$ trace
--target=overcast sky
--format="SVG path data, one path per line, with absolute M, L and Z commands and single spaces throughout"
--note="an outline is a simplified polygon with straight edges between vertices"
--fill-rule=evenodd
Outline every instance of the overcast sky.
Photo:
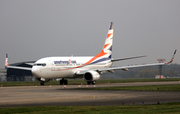
M 98 54 L 102 50 L 108 30 L 110 22 L 114 22 L 114 33 L 113 54 L 113 58 L 120 58 L 143 55 L 148 55 L 144 58 L 131 60 L 118 62 L 114 65 L 118 66 L 134 64 L 152 63 L 156 63 L 158 58 L 162 58 L 168 61 L 171 59 L 175 49 L 180 50 L 180 0 L 0 0 L 0 68 L 4 68 L 5 54 L 8 53 L 9 57 L 9 64 L 24 61 L 35 61 L 43 57 L 54 56 L 90 56 Z M 180 52 L 177 51 L 174 62 L 180 64 Z

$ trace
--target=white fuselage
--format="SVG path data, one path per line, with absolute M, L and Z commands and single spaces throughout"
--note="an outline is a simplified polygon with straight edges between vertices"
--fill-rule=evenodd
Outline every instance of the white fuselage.
M 32 71 L 33 75 L 37 78 L 51 79 L 56 78 L 76 78 L 75 75 L 76 72 L 83 70 L 91 70 L 100 69 L 109 68 L 112 64 L 111 60 L 108 60 L 101 62 L 87 64 L 87 62 L 93 58 L 93 56 L 89 57 L 49 57 L 43 58 L 35 62 L 34 66 L 32 67 Z

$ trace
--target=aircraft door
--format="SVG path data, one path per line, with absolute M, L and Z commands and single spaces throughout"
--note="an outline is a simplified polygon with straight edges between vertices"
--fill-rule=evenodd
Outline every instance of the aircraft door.
M 52 71 L 54 71 L 55 70 L 55 66 L 53 61 L 50 59 L 49 60 L 49 66 Z

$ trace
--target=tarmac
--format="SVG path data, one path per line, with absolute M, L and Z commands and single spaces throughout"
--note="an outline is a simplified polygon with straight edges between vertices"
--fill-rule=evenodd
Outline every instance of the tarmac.
M 64 86 L 60 85 L 44 86 L 36 86 L 4 87 L 0 87 L 0 107 L 9 107 L 30 106 L 87 106 L 96 105 L 100 106 L 107 105 L 133 105 L 154 104 L 160 103 L 175 102 L 180 102 L 180 92 L 164 91 L 144 91 L 114 90 L 80 90 L 75 88 L 86 88 L 105 87 L 109 87 L 134 86 L 155 85 L 180 84 L 180 82 L 176 81 L 172 81 L 174 82 L 146 82 L 124 83 L 112 83 L 93 85 L 68 85 Z

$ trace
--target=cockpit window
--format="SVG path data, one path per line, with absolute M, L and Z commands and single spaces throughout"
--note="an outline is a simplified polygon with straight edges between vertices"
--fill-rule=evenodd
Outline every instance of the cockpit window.
M 44 63 L 35 63 L 34 66 L 46 66 L 46 64 Z
M 43 65 L 42 63 L 42 66 L 46 66 L 45 62 Z

